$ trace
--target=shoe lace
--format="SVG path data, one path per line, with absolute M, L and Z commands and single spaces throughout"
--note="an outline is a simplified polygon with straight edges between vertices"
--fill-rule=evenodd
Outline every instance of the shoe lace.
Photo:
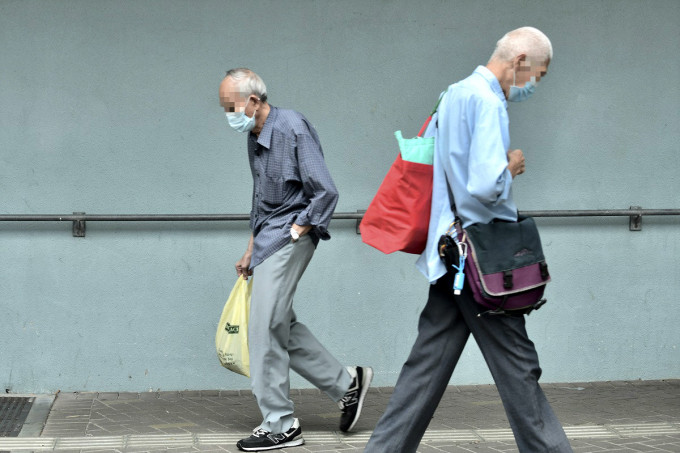
M 257 429 L 253 430 L 253 436 L 258 437 L 265 437 L 270 434 L 269 432 L 261 428 L 255 428 Z
M 345 394 L 339 403 L 340 409 L 344 409 L 352 405 L 357 404 L 358 400 L 357 395 L 358 397 L 358 392 L 354 391 Z

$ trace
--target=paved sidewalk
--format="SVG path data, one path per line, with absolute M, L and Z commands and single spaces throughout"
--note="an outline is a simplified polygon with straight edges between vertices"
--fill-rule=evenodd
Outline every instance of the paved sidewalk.
M 33 430 L 16 438 L 0 438 L 0 451 L 123 452 L 237 452 L 235 442 L 248 434 L 260 422 L 260 415 L 250 391 L 186 391 L 182 392 L 119 393 L 61 393 L 57 395 L 39 438 Z M 662 381 L 632 381 L 589 383 L 544 384 L 543 388 L 564 426 L 575 453 L 680 452 L 680 380 Z M 518 452 L 495 386 L 449 386 L 418 451 L 422 453 L 446 452 L 505 453 Z M 316 390 L 294 391 L 292 396 L 296 405 L 296 415 L 300 418 L 307 445 L 279 451 L 294 453 L 322 452 L 333 453 L 362 451 L 391 394 L 392 388 L 374 388 L 369 392 L 360 421 L 352 435 L 338 432 L 339 411 L 334 403 Z

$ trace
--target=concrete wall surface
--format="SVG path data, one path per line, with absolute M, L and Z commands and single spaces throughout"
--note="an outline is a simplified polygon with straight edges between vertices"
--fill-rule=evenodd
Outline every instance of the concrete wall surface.
M 552 39 L 555 58 L 531 101 L 510 105 L 512 147 L 524 149 L 528 171 L 514 182 L 515 197 L 520 209 L 573 209 L 680 208 L 680 165 L 680 2 L 675 0 L 469 1 L 346 0 L 236 1 L 200 0 L 0 0 L 0 214 L 169 214 L 249 212 L 252 187 L 244 136 L 230 130 L 218 102 L 218 86 L 227 68 L 249 66 L 267 82 L 271 104 L 302 111 L 318 129 L 328 165 L 341 193 L 337 213 L 366 209 L 397 152 L 394 130 L 414 136 L 442 90 L 487 62 L 496 41 L 509 30 L 528 24 L 540 28 Z M 248 245 L 248 222 L 142 223 L 88 222 L 86 238 L 73 238 L 70 223 L 0 222 L 0 389 L 12 392 L 249 389 L 249 380 L 220 368 L 214 349 L 216 323 L 235 279 L 234 265 Z M 549 303 L 526 322 L 537 346 L 546 382 L 679 378 L 680 217 L 644 217 L 642 232 L 630 232 L 625 218 L 538 219 L 553 278 L 548 290 Z M 333 220 L 331 241 L 322 243 L 299 286 L 295 304 L 297 315 L 343 363 L 373 365 L 376 385 L 393 385 L 415 338 L 417 319 L 427 297 L 428 282 L 414 268 L 414 255 L 384 255 L 362 243 L 351 220 Z M 493 382 L 476 345 L 471 340 L 451 381 L 455 385 Z M 310 386 L 296 374 L 292 387 Z

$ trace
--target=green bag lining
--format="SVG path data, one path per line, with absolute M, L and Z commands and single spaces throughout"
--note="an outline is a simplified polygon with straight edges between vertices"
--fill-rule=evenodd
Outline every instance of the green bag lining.
M 434 151 L 434 138 L 415 137 L 410 139 L 404 139 L 400 130 L 395 132 L 395 136 L 398 142 L 402 160 L 429 165 L 433 165 Z

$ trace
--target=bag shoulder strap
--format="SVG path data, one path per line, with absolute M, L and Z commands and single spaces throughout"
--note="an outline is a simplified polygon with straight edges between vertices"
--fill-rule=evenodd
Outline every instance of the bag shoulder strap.
M 422 137 L 429 124 L 431 121 L 432 117 L 436 112 L 441 101 L 445 93 L 445 92 L 440 95 L 440 96 L 434 108 L 430 114 L 421 128 L 417 135 L 418 137 Z
M 455 219 L 459 219 L 459 217 L 456 208 L 455 201 L 451 187 L 445 171 L 445 177 L 450 204 L 451 209 L 454 215 Z

